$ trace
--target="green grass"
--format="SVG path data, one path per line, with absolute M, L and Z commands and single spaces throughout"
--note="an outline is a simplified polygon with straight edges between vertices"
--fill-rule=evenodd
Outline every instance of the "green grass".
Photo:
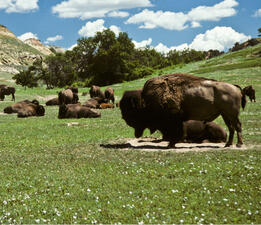
M 133 149 L 125 150 L 125 139 L 134 137 L 133 129 L 127 126 L 121 118 L 120 110 L 116 108 L 101 111 L 101 118 L 93 119 L 57 119 L 58 107 L 45 107 L 46 113 L 45 117 L 19 118 L 14 115 L 6 115 L 0 114 L 0 128 L 1 132 L 0 145 L 0 223 L 51 223 L 55 224 L 90 223 L 145 223 L 150 224 L 163 223 L 194 224 L 198 223 L 231 224 L 261 224 L 261 187 L 260 183 L 261 139 L 261 100 L 261 70 L 260 66 L 233 68 L 224 70 L 218 67 L 225 63 L 233 52 L 213 59 L 186 65 L 167 68 L 144 79 L 113 85 L 118 102 L 124 91 L 134 89 L 141 88 L 148 78 L 162 74 L 177 72 L 185 72 L 190 73 L 203 68 L 209 71 L 199 75 L 243 86 L 252 84 L 256 90 L 257 103 L 248 102 L 245 110 L 241 112 L 240 118 L 243 126 L 243 141 L 250 150 L 228 149 L 222 149 L 202 152 L 198 153 L 194 152 L 178 153 L 165 151 L 149 152 Z M 42 87 L 26 90 L 20 86 L 16 86 L 18 100 L 37 98 L 43 105 L 46 98 L 56 95 L 59 89 L 47 90 Z M 238 54 L 232 57 L 234 63 L 246 63 L 248 58 L 246 54 L 235 52 Z M 0 112 L 3 112 L 3 108 L 11 104 L 11 97 L 7 96 L 4 102 L 0 102 Z M 1 83 L 8 83 L 12 76 L 7 74 L 0 74 Z M 223 120 L 219 117 L 216 122 L 225 127 Z M 88 98 L 80 95 L 80 101 L 84 102 Z M 67 126 L 71 122 L 79 122 L 74 126 Z M 160 133 L 155 133 L 154 137 L 160 137 Z M 143 136 L 150 136 L 147 130 Z M 89 89 L 81 88 L 80 93 Z M 216 70 L 210 69 L 217 66 Z

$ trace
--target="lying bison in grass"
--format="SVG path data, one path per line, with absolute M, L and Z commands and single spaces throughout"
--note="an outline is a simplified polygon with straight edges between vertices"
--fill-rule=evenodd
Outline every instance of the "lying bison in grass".
M 82 105 L 78 104 L 69 104 L 67 105 L 63 104 L 59 106 L 59 112 L 58 117 L 59 119 L 68 118 L 94 118 L 99 117 L 102 115 L 98 111 Z
M 5 108 L 4 111 L 4 112 L 9 114 L 13 113 L 17 113 L 17 116 L 20 117 L 40 116 L 44 116 L 45 112 L 45 110 L 43 106 L 38 104 L 40 103 L 36 100 L 31 101 L 27 100 L 23 100 L 25 101 L 18 102 L 12 105 Z
M 190 120 L 183 122 L 183 142 L 196 143 L 211 142 L 215 143 L 226 142 L 227 136 L 227 134 L 225 130 L 220 126 L 214 122 L 206 122 L 193 120 Z
M 247 87 L 243 88 L 243 92 L 246 93 L 244 94 L 248 96 L 251 102 L 252 102 L 253 99 L 255 103 L 256 101 L 255 94 L 255 90 L 252 85 L 249 86 L 245 86 Z
M 60 91 L 58 94 L 59 105 L 60 104 L 76 104 L 78 102 L 79 98 L 78 99 L 78 94 L 73 92 L 71 89 L 67 89 Z
M 53 98 L 47 101 L 46 101 L 45 105 L 46 103 L 46 106 L 50 106 L 59 105 L 59 101 L 58 97 L 54 97 L 56 98 Z
M 237 146 L 239 147 L 243 144 L 241 123 L 239 120 L 240 107 L 245 108 L 246 100 L 244 93 L 237 87 L 231 84 L 226 83 L 187 74 L 171 74 L 149 79 L 144 85 L 143 90 L 131 91 L 125 92 L 120 102 L 120 106 L 122 117 L 128 125 L 135 129 L 135 137 L 141 137 L 145 128 L 149 128 L 151 132 L 158 130 L 162 133 L 165 140 L 169 141 L 169 147 L 175 147 L 175 143 L 179 142 L 183 136 L 183 122 L 189 120 L 198 120 L 208 122 L 212 121 L 220 115 L 222 116 L 229 130 L 229 138 L 225 146 L 227 147 L 232 145 L 235 130 L 236 130 L 238 139 Z
M 104 94 L 105 94 L 105 98 L 109 101 L 108 102 L 111 100 L 114 105 L 115 98 L 114 97 L 114 91 L 112 87 L 107 87 L 109 88 L 106 88 Z
M 15 101 L 15 94 L 14 96 L 15 92 L 15 88 L 11 86 L 8 86 L 3 84 L 1 85 L 0 86 L 0 100 L 3 101 L 5 97 L 5 95 L 10 95 L 11 93 L 12 97 L 12 100 Z

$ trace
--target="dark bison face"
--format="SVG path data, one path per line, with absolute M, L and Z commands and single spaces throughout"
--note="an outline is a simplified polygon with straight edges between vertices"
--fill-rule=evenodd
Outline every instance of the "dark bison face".
M 36 115 L 39 116 L 44 116 L 45 112 L 45 110 L 43 106 L 41 105 L 37 105 L 36 110 Z
M 72 103 L 76 104 L 79 100 L 78 94 L 74 93 L 73 94 L 73 102 Z
M 135 129 L 135 137 L 138 138 L 142 136 L 143 132 L 148 126 L 146 120 L 147 122 L 147 114 L 144 108 L 143 103 L 141 97 L 141 90 L 135 90 L 133 91 L 126 91 L 123 96 L 120 102 L 120 107 L 121 113 L 123 118 L 127 124 Z
M 59 106 L 59 110 L 58 117 L 59 119 L 64 118 L 65 118 L 66 112 L 67 112 L 67 108 L 65 104 L 63 104 Z

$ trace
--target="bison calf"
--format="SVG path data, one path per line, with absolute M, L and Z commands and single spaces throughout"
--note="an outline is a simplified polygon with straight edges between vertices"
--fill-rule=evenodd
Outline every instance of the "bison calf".
M 63 104 L 59 106 L 59 112 L 58 117 L 59 119 L 68 118 L 93 118 L 100 117 L 101 115 L 101 113 L 96 110 L 90 108 L 79 104 L 69 104 L 67 105 Z

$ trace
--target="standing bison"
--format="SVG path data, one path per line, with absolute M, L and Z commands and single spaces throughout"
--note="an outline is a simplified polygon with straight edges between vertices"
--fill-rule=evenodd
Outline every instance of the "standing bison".
M 109 88 L 106 88 L 104 94 L 105 94 L 105 98 L 109 101 L 108 102 L 111 100 L 114 105 L 115 98 L 114 97 L 114 91 L 112 87 L 107 87 Z
M 15 101 L 15 94 L 14 96 L 15 92 L 15 88 L 11 86 L 8 86 L 3 84 L 1 85 L 0 86 L 0 100 L 3 101 L 5 97 L 5 95 L 10 95 L 11 93 L 12 97 L 12 100 Z
M 186 74 L 179 73 L 166 75 L 149 79 L 144 85 L 142 91 L 125 92 L 120 102 L 120 107 L 123 118 L 127 124 L 135 129 L 135 137 L 141 137 L 145 129 L 149 128 L 151 132 L 158 130 L 163 134 L 163 138 L 169 142 L 169 147 L 175 147 L 175 144 L 181 140 L 183 136 L 183 121 L 192 120 L 198 120 L 207 122 L 212 121 L 220 115 L 222 116 L 229 130 L 229 137 L 225 147 L 232 145 L 235 129 L 237 133 L 237 146 L 239 147 L 243 144 L 241 123 L 239 119 L 240 107 L 244 108 L 246 101 L 244 93 L 237 87 L 231 84 Z
M 89 91 L 90 96 L 91 98 L 96 97 L 102 98 L 103 99 L 105 98 L 105 94 L 104 93 L 100 88 L 99 86 L 92 85 Z
M 102 115 L 98 111 L 85 106 L 83 106 L 79 104 L 69 104 L 67 105 L 63 104 L 59 106 L 59 112 L 58 117 L 59 119 L 68 118 L 94 118 L 99 117 Z
M 251 102 L 252 102 L 253 99 L 255 103 L 256 102 L 255 95 L 255 90 L 252 85 L 249 86 L 245 86 L 247 87 L 243 88 L 243 92 L 246 93 L 244 94 L 248 96 Z
M 79 98 L 78 99 L 78 94 L 73 92 L 71 89 L 67 89 L 60 91 L 58 94 L 59 105 L 60 104 L 76 104 L 78 102 Z

